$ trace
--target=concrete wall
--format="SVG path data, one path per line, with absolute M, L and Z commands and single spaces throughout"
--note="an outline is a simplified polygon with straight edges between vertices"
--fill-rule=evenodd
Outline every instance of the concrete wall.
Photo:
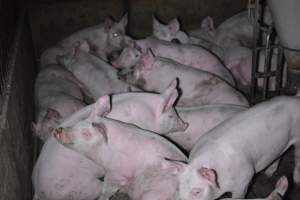
M 33 92 L 34 66 L 33 49 L 30 32 L 27 20 L 22 17 L 19 21 L 16 35 L 14 32 L 9 32 L 14 36 L 14 40 L 11 45 L 11 50 L 9 55 L 8 68 L 8 72 L 5 77 L 1 77 L 1 86 L 2 90 L 0 100 L 0 166 L 0 200 L 28 200 L 32 199 L 31 189 L 32 191 L 31 175 L 33 164 L 33 152 L 31 124 L 33 117 Z M 5 66 L 1 65 L 3 61 L 0 56 L 0 61 L 1 71 Z

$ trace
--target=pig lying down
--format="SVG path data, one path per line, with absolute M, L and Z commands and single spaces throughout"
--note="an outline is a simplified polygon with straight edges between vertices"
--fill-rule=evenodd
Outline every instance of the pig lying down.
M 185 200 L 193 199 L 202 200 L 216 199 L 226 192 L 231 192 L 233 198 L 244 198 L 251 180 L 254 174 L 266 168 L 275 161 L 291 146 L 295 146 L 295 165 L 293 179 L 296 184 L 300 184 L 300 103 L 299 97 L 278 97 L 260 104 L 240 113 L 220 124 L 199 139 L 191 151 L 188 164 L 175 162 L 173 166 L 177 168 L 177 172 L 180 183 L 178 190 L 178 199 Z
M 73 126 L 62 128 L 58 128 L 54 134 L 57 140 L 65 146 L 83 154 L 85 156 L 104 168 L 105 172 L 103 191 L 103 195 L 100 199 L 107 199 L 119 188 L 127 192 L 132 199 L 166 199 L 164 200 L 173 199 L 176 191 L 177 179 L 173 174 L 172 169 L 165 165 L 166 159 L 172 159 L 182 161 L 186 161 L 186 157 L 177 147 L 160 136 L 151 132 L 140 129 L 135 126 L 111 119 L 105 117 L 110 111 L 109 97 L 102 97 L 99 101 L 99 107 L 96 107 L 97 112 L 97 116 L 92 119 L 88 119 L 81 121 Z M 150 180 L 155 179 L 155 181 Z
M 87 28 L 77 32 L 66 38 L 54 47 L 50 48 L 43 52 L 40 59 L 40 66 L 43 67 L 49 64 L 53 64 L 57 63 L 56 60 L 56 56 L 65 54 L 66 52 L 70 50 L 75 42 L 80 41 L 87 40 L 91 47 L 91 52 L 102 59 L 107 61 L 107 56 L 114 51 L 122 49 L 128 42 L 131 39 L 125 35 L 125 30 L 128 21 L 127 14 L 125 14 L 122 19 L 118 22 L 114 22 L 111 18 L 106 18 L 105 22 L 102 24 Z
M 194 106 L 199 106 L 211 104 L 230 104 L 248 106 L 248 103 L 244 96 L 224 81 L 216 76 L 208 72 L 186 66 L 165 58 L 155 57 L 149 49 L 145 54 L 141 55 L 141 61 L 129 71 L 125 69 L 119 73 L 120 79 L 130 84 L 132 84 L 146 91 L 150 91 L 161 92 L 173 79 L 178 78 L 180 87 L 182 94 L 178 102 L 177 106 L 185 106 L 189 107 Z
M 53 137 L 50 137 L 44 145 L 34 168 L 32 177 L 36 197 L 43 197 L 42 200 L 51 199 L 66 199 L 87 200 L 93 200 L 101 196 L 102 182 L 98 179 L 104 175 L 104 169 L 80 154 L 66 148 L 55 140 Z M 144 129 L 148 129 L 159 133 L 164 134 L 174 131 L 184 131 L 189 125 L 181 120 L 172 106 L 179 95 L 176 89 L 176 80 L 170 84 L 170 85 L 162 94 L 142 93 L 125 93 L 112 96 L 112 109 L 107 117 L 129 123 L 134 124 Z M 78 122 L 87 119 L 91 119 L 97 117 L 98 113 L 97 107 L 101 107 L 102 100 L 100 99 L 94 104 L 86 107 L 75 113 L 64 121 L 60 126 L 63 127 L 73 126 Z

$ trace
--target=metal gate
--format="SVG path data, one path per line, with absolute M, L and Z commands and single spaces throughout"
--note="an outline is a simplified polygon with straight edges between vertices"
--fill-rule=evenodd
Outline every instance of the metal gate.
M 267 99 L 281 94 L 285 81 L 284 64 L 283 49 L 280 45 L 278 41 L 276 41 L 276 31 L 273 24 L 268 24 L 264 23 L 263 19 L 265 15 L 266 9 L 266 1 L 254 0 L 255 1 L 249 0 L 249 19 L 251 20 L 254 27 L 253 37 L 254 45 L 253 44 L 252 63 L 251 88 L 250 99 L 251 105 Z

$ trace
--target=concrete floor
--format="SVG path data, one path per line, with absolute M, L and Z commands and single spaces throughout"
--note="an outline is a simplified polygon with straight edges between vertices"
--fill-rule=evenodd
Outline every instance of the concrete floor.
M 281 161 L 278 169 L 272 177 L 268 178 L 264 173 L 260 173 L 255 177 L 253 181 L 253 185 L 251 186 L 248 197 L 264 197 L 266 196 L 273 190 L 276 183 L 279 178 L 284 175 L 288 177 L 289 183 L 289 188 L 286 194 L 283 199 L 286 200 L 300 200 L 300 187 L 293 184 L 293 177 L 294 157 L 293 150 L 291 149 L 284 155 Z
M 278 179 L 282 176 L 287 176 L 289 180 L 289 188 L 286 194 L 283 199 L 286 200 L 300 200 L 300 187 L 296 187 L 293 183 L 292 179 L 292 175 L 294 163 L 293 150 L 289 150 L 283 157 L 281 161 L 278 169 L 272 177 L 268 177 L 262 172 L 258 174 L 254 177 L 253 182 L 249 188 L 249 192 L 248 193 L 247 198 L 264 198 L 270 194 L 273 190 Z M 112 198 L 112 200 L 129 200 L 128 196 L 126 194 L 120 193 L 116 193 Z

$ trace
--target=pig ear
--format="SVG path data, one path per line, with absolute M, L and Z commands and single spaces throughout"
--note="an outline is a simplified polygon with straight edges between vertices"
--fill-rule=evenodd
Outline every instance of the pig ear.
M 108 141 L 107 131 L 106 126 L 102 123 L 94 123 L 93 121 L 92 125 L 97 131 L 99 133 L 103 136 L 105 143 L 109 142 Z
M 50 108 L 48 108 L 46 113 L 45 118 L 49 120 L 54 119 L 61 119 L 61 116 L 59 112 L 54 109 Z
M 38 128 L 36 123 L 32 122 L 31 124 L 31 128 L 34 135 L 37 136 L 38 134 Z
M 143 53 L 143 54 L 142 60 L 144 68 L 147 69 L 151 70 L 153 67 L 153 65 L 155 61 L 155 57 L 152 51 L 150 50 L 152 49 L 147 49 L 145 53 Z
M 212 17 L 208 16 L 204 18 L 201 23 L 201 29 L 205 30 L 206 31 L 211 34 L 214 34 L 215 33 L 214 20 L 213 21 Z
M 217 187 L 219 187 L 217 183 L 217 175 L 215 170 L 203 167 L 201 167 L 198 171 L 199 175 L 208 181 L 208 182 Z
M 104 22 L 104 30 L 107 31 L 111 29 L 114 24 L 114 22 L 111 17 L 107 17 Z
M 153 31 L 156 30 L 162 29 L 160 28 L 164 25 L 160 23 L 157 19 L 154 14 L 152 14 L 153 26 Z
M 103 96 L 101 97 L 95 102 L 93 111 L 91 112 L 91 116 L 92 120 L 97 118 L 98 117 L 103 117 L 107 115 L 111 110 L 111 107 L 110 98 L 107 94 L 107 96 Z
M 179 31 L 180 27 L 180 24 L 177 18 L 175 18 L 171 20 L 168 24 L 168 28 L 171 32 L 172 33 L 174 34 Z
M 182 161 L 179 161 L 171 160 L 167 158 L 166 158 L 162 161 L 161 165 L 162 169 L 167 171 L 171 173 L 173 175 L 177 175 L 183 172 L 184 170 L 187 166 L 187 164 Z
M 80 46 L 79 44 L 78 48 L 83 51 L 88 52 L 90 51 L 90 47 L 87 41 L 88 40 L 82 40 L 84 41 L 80 42 Z
M 119 22 L 120 25 L 124 27 L 126 27 L 128 23 L 128 13 L 125 13 L 121 20 Z
M 164 98 L 161 108 L 162 108 L 162 112 L 164 113 L 170 110 L 173 106 L 175 102 L 178 97 L 178 91 L 176 87 L 177 87 L 177 79 L 174 79 L 170 84 L 165 90 L 162 94 Z

